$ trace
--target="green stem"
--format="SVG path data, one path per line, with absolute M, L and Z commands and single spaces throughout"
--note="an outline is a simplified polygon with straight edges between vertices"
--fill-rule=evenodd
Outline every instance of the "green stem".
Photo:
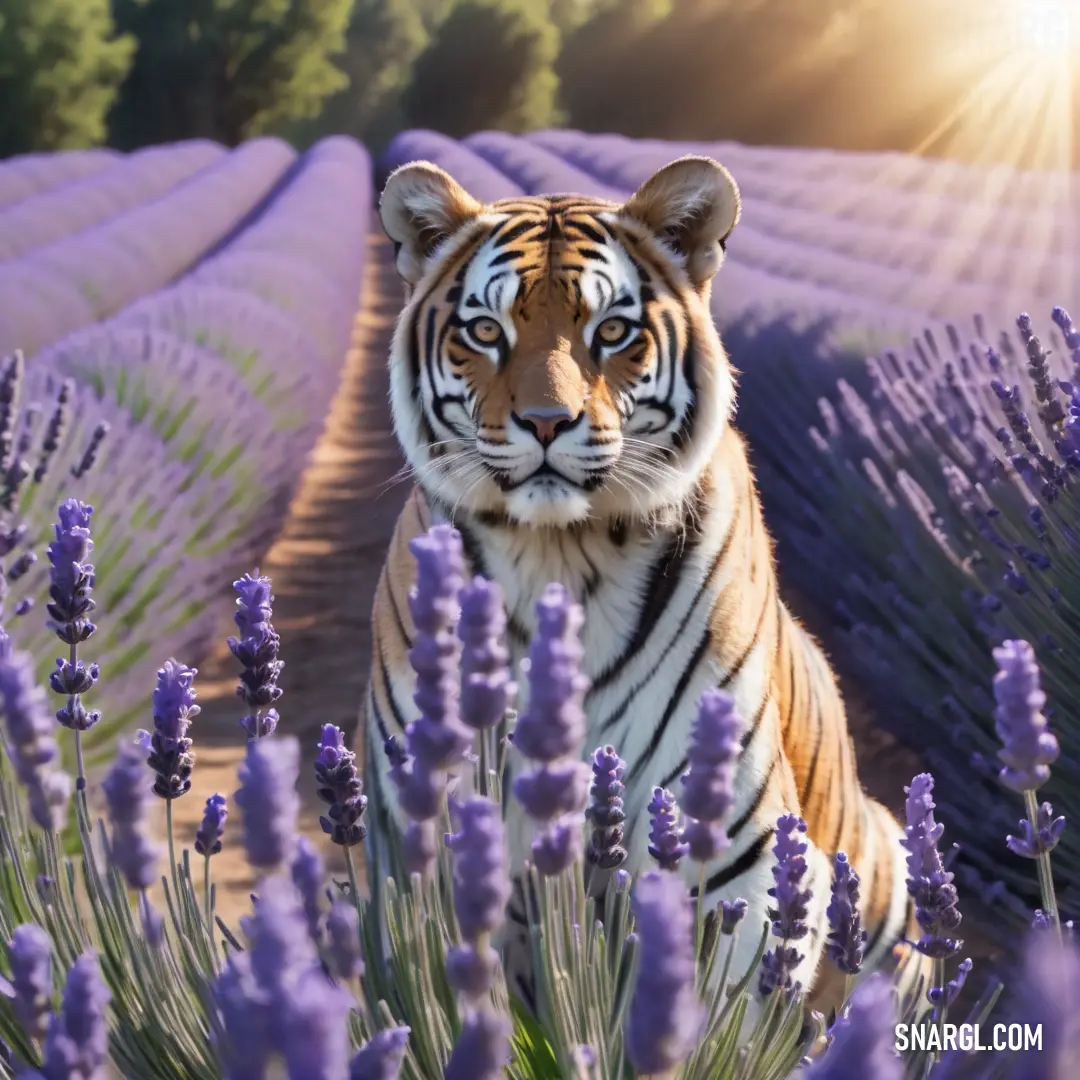
M 173 820 L 173 800 L 169 797 L 166 801 L 166 827 L 170 868 L 170 875 L 173 886 L 174 894 L 179 900 L 180 894 L 177 872 L 177 865 L 175 851 Z
M 933 1052 L 932 1059 L 935 1064 L 941 1060 L 944 1035 L 944 1028 L 947 1005 L 947 983 L 944 959 L 935 959 L 933 964 L 934 976 L 934 984 L 941 996 L 940 1002 L 935 1011 L 935 1024 L 938 1028 L 939 1036 L 938 1043 L 939 1049 Z
M 212 913 L 211 890 L 211 856 L 208 854 L 204 856 L 204 871 L 203 894 L 206 923 L 207 929 L 212 940 L 214 935 Z
M 1044 913 L 1052 919 L 1058 939 L 1062 939 L 1060 919 L 1050 863 L 1050 852 L 1041 851 L 1035 860 L 1040 886 Z M 1024 795 L 1026 809 L 1033 833 L 1037 836 L 1038 806 L 1034 790 L 1025 790 Z
M 350 888 L 352 894 L 353 902 L 359 915 L 362 915 L 360 904 L 360 894 L 354 860 L 351 846 L 346 846 L 344 850 Z

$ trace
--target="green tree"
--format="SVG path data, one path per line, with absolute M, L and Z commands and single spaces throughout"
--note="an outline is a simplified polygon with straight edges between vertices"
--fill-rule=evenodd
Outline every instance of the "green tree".
M 119 24 L 138 38 L 139 46 L 135 61 L 109 122 L 113 144 L 126 148 L 180 138 L 207 137 L 232 145 L 288 121 L 316 116 L 326 98 L 346 85 L 347 77 L 332 61 L 343 51 L 353 0 L 114 0 Z
M 101 143 L 106 135 L 106 115 L 130 66 L 135 40 L 116 34 L 108 0 L 4 0 L 0 7 L 0 157 L 28 151 L 79 148 Z
M 377 148 L 403 126 L 401 106 L 402 96 L 410 78 L 413 63 L 427 43 L 434 20 L 431 12 L 432 0 L 420 3 L 416 0 L 356 0 L 348 32 L 345 53 L 338 63 L 348 79 L 348 86 L 330 97 L 317 118 L 288 128 L 287 133 L 297 144 L 304 145 L 325 134 L 334 133 L 349 134 Z
M 559 34 L 544 5 L 532 0 L 464 0 L 453 7 L 417 60 L 403 102 L 404 117 L 410 126 L 428 127 L 456 137 L 487 128 L 522 131 L 555 123 L 557 78 L 552 69 L 559 49 Z

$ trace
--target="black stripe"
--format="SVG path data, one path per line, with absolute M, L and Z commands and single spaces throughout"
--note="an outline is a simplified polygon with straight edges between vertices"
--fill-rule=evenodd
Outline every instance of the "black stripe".
M 532 229 L 540 227 L 543 223 L 537 218 L 523 220 L 519 220 L 515 223 L 513 218 L 509 218 L 496 229 L 488 240 L 496 250 L 507 244 L 511 243 Z
M 775 830 L 770 826 L 738 858 L 709 878 L 706 883 L 706 896 L 717 891 L 753 868 L 758 863 Z M 691 897 L 698 896 L 698 886 L 693 886 L 690 890 Z
M 380 650 L 379 663 L 379 670 L 383 681 L 386 699 L 389 705 L 392 717 L 398 728 L 398 731 L 403 733 L 408 722 L 399 709 L 394 696 L 390 673 L 385 659 Z
M 759 809 L 777 767 L 781 760 L 779 752 L 773 759 L 766 774 L 761 783 L 751 803 L 744 812 L 726 831 L 730 839 L 735 839 L 741 831 Z
M 603 245 L 607 242 L 604 234 L 589 223 L 582 221 L 574 220 L 570 224 L 587 238 L 597 244 Z
M 490 260 L 489 267 L 501 266 L 513 261 L 513 260 L 525 256 L 525 251 L 518 249 L 510 248 Z
M 617 708 L 605 718 L 600 727 L 602 732 L 606 732 L 616 724 L 630 706 L 634 698 L 652 678 L 678 642 L 695 612 L 703 596 L 707 596 L 713 580 L 729 553 L 741 518 L 741 506 L 729 525 L 728 532 L 721 547 L 711 561 L 703 585 L 694 596 L 676 631 L 671 637 L 653 669 L 640 681 L 631 688 Z
M 672 696 L 666 707 L 658 725 L 654 728 L 653 733 L 643 755 L 637 760 L 629 772 L 626 782 L 627 786 L 631 785 L 651 763 L 675 712 L 681 704 L 683 696 L 701 661 L 712 645 L 712 629 L 708 626 L 702 635 L 678 681 Z
M 887 924 L 891 902 L 885 908 L 883 915 L 867 942 L 864 954 L 869 956 L 879 942 Z M 883 860 L 879 851 L 874 869 L 869 892 L 864 902 L 868 905 L 872 904 L 872 899 L 877 896 L 880 886 L 880 882 Z M 877 840 L 880 847 L 881 838 L 880 833 Z

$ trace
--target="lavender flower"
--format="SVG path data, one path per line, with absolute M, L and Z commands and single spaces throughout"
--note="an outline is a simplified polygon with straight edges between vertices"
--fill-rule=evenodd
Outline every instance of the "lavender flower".
M 409 1027 L 402 1026 L 377 1032 L 368 1042 L 358 1050 L 350 1065 L 349 1080 L 398 1080 L 407 1048 L 410 1031 Z
M 1057 740 L 1047 729 L 1046 719 L 1042 712 L 1046 699 L 1040 685 L 1040 672 L 1031 645 L 1024 641 L 1007 641 L 992 652 L 999 669 L 994 678 L 994 691 L 997 704 L 995 715 L 997 733 L 1004 745 L 998 755 L 1004 766 L 999 777 L 1005 785 L 1019 792 L 1037 789 L 1050 778 L 1049 765 L 1059 758 L 1060 750 Z
M 512 736 L 515 749 L 538 764 L 516 776 L 512 790 L 526 811 L 543 826 L 532 844 L 532 862 L 543 876 L 554 876 L 565 871 L 581 855 L 581 830 L 588 797 L 589 767 L 580 758 L 586 723 L 583 701 L 590 682 L 580 669 L 583 651 L 579 633 L 584 620 L 583 612 L 562 585 L 549 584 L 536 606 L 537 629 L 530 644 L 528 708 L 519 719 Z
M 453 809 L 460 831 L 448 837 L 447 842 L 454 854 L 453 894 L 456 917 L 464 944 L 449 951 L 447 959 L 448 978 L 452 986 L 462 994 L 477 999 L 488 993 L 497 965 L 497 956 L 487 943 L 487 938 L 502 926 L 506 906 L 511 894 L 508 859 L 500 808 L 488 799 L 477 797 L 454 805 Z
M 270 1006 L 281 1012 L 300 976 L 304 973 L 318 968 L 318 955 L 304 915 L 301 897 L 289 878 L 273 874 L 264 880 L 252 915 L 240 918 L 241 926 L 250 943 L 251 971 Z
M 27 788 L 29 807 L 32 818 L 42 828 L 61 832 L 65 826 L 71 790 L 71 779 L 57 767 L 59 754 L 53 720 L 48 711 L 44 690 L 34 682 L 32 658 L 26 653 L 15 649 L 7 634 L 0 629 L 0 692 L 7 728 L 7 747 L 17 779 Z
M 761 992 L 766 994 L 792 986 L 792 973 L 804 957 L 790 942 L 800 940 L 810 932 L 806 922 L 811 892 L 799 888 L 807 870 L 805 855 L 807 843 L 799 838 L 807 832 L 806 821 L 793 814 L 785 814 L 777 820 L 774 849 L 775 861 L 773 868 L 774 886 L 768 890 L 776 905 L 769 909 L 773 934 L 781 942 L 762 957 L 760 981 Z
M 482 731 L 494 727 L 503 720 L 511 703 L 515 699 L 517 688 L 511 677 L 508 651 L 504 641 L 506 618 L 501 590 L 497 584 L 477 576 L 460 594 L 461 611 L 457 631 L 463 646 L 461 654 L 461 720 L 472 729 Z
M 584 821 L 582 815 L 567 815 L 551 824 L 539 833 L 533 841 L 530 849 L 532 862 L 539 874 L 544 877 L 555 877 L 567 870 L 582 857 L 582 832 Z
M 955 955 L 963 942 L 949 937 L 961 924 L 961 915 L 957 907 L 957 892 L 952 883 L 954 875 L 945 870 L 938 846 L 944 827 L 933 818 L 934 803 L 931 794 L 934 782 L 930 773 L 916 775 L 907 789 L 905 838 L 900 842 L 909 852 L 907 859 L 908 875 L 907 884 L 909 895 L 915 900 L 917 920 L 924 933 L 915 947 L 925 955 L 940 959 Z
M 502 1016 L 485 1009 L 475 1009 L 466 1014 L 458 1037 L 444 1071 L 444 1080 L 500 1080 L 505 1075 L 504 1070 L 511 1060 L 510 1036 L 512 1031 L 509 1022 Z
M 832 1027 L 833 1040 L 825 1054 L 806 1071 L 806 1080 L 900 1080 L 905 1075 L 902 1062 L 894 1049 L 895 993 L 887 978 L 875 973 L 859 984 L 852 994 L 848 1008 Z
M 537 630 L 530 643 L 529 686 L 528 707 L 518 721 L 512 736 L 515 748 L 526 757 L 537 762 L 550 763 L 562 758 L 577 759 L 585 736 L 586 720 L 583 703 L 590 680 L 579 670 L 584 651 L 579 637 L 584 618 L 581 607 L 572 602 L 565 588 L 557 584 L 549 584 L 536 606 Z
M 133 890 L 145 890 L 156 880 L 159 853 L 157 845 L 150 834 L 147 816 L 152 797 L 152 789 L 143 754 L 136 744 L 121 740 L 113 765 L 103 782 L 102 787 L 107 800 L 112 831 L 109 856 Z
M 321 904 L 325 879 L 325 870 L 322 858 L 315 846 L 307 836 L 301 834 L 297 839 L 290 869 L 291 879 L 301 898 L 308 928 L 313 940 L 318 941 L 320 937 L 322 912 Z
M 460 533 L 448 526 L 440 525 L 410 541 L 409 547 L 417 562 L 417 582 L 409 597 L 409 606 L 417 633 L 408 657 L 416 675 L 415 703 L 420 717 L 407 728 L 410 755 L 429 771 L 452 771 L 460 765 L 473 740 L 473 733 L 461 723 L 459 674 L 460 650 L 453 629 L 458 614 L 457 597 L 463 582 L 463 563 Z
M 338 978 L 347 982 L 364 976 L 364 965 L 361 947 L 358 914 L 354 903 L 339 900 L 332 903 L 326 919 L 327 956 L 332 973 Z
M 326 979 L 321 970 L 313 969 L 300 976 L 290 998 L 282 1020 L 282 1054 L 290 1080 L 343 1080 L 348 1067 L 350 1045 L 348 1021 L 354 1002 L 349 994 Z
M 721 901 L 721 923 L 720 932 L 725 935 L 733 935 L 738 925 L 746 915 L 748 910 L 748 902 L 744 899 L 738 898 L 733 901 Z
M 150 751 L 147 761 L 156 774 L 153 791 L 162 798 L 175 799 L 190 791 L 194 757 L 191 752 L 192 740 L 186 736 L 191 722 L 202 710 L 195 702 L 196 694 L 193 683 L 197 671 L 170 658 L 157 673 L 157 684 L 153 694 L 153 714 L 154 730 L 150 737 Z
M 51 627 L 65 644 L 74 646 L 89 638 L 97 628 L 87 618 L 97 605 L 91 595 L 94 582 L 94 566 L 88 561 L 95 545 L 90 537 L 90 520 L 94 508 L 75 499 L 69 499 L 60 504 L 54 540 L 46 550 L 51 567 L 48 612 L 53 621 Z
M 453 627 L 458 612 L 456 599 L 464 579 L 460 535 L 448 526 L 437 526 L 410 541 L 410 549 L 417 561 L 417 582 L 408 599 L 417 635 L 408 657 L 418 677 L 414 699 L 421 716 L 406 727 L 408 754 L 404 756 L 396 740 L 387 744 L 387 751 L 393 754 L 390 778 L 397 788 L 399 804 L 411 821 L 403 838 L 403 857 L 407 871 L 429 876 L 437 854 L 437 834 L 434 821 L 442 812 L 450 771 L 461 764 L 472 741 L 472 733 L 462 723 L 459 716 L 458 649 Z
M 1033 934 L 1027 943 L 1023 974 L 1016 989 L 1017 1014 L 1014 1018 L 1026 1024 L 1042 1024 L 1042 1044 L 1033 1049 L 1013 1052 L 1009 1056 L 1016 1078 L 1065 1078 L 1075 1074 L 1075 1063 L 1080 1055 L 1080 955 L 1075 944 L 1068 938 L 1063 942 L 1054 934 Z
M 1028 818 L 1022 819 L 1019 823 L 1022 835 L 1018 837 L 1010 835 L 1006 838 L 1009 849 L 1019 856 L 1035 860 L 1042 855 L 1048 854 L 1056 847 L 1065 826 L 1065 818 L 1061 816 L 1055 817 L 1052 805 L 1048 802 L 1043 802 L 1038 808 L 1034 825 Z
M 362 819 L 367 806 L 367 797 L 363 795 L 355 761 L 355 753 L 345 748 L 344 732 L 335 725 L 327 724 L 323 726 L 315 768 L 319 797 L 329 805 L 328 817 L 320 817 L 321 827 L 334 843 L 344 847 L 351 847 L 363 841 L 367 831 Z
M 825 947 L 826 954 L 842 973 L 852 976 L 858 975 L 862 966 L 867 935 L 863 928 L 859 906 L 860 878 L 843 852 L 838 852 L 835 857 L 831 900 L 826 913 L 829 925 L 829 932 Z
M 663 1074 L 679 1065 L 690 1053 L 696 1042 L 703 1014 L 695 993 L 695 963 L 692 907 L 686 886 L 677 875 L 650 870 L 639 878 L 631 899 L 640 949 L 638 972 L 626 1022 L 625 1042 L 627 1057 L 640 1075 Z
M 650 817 L 649 852 L 663 870 L 674 871 L 687 852 L 687 846 L 682 842 L 679 827 L 679 810 L 674 795 L 666 789 L 656 787 L 653 791 L 653 796 L 647 808 Z
M 741 751 L 741 736 L 744 724 L 735 710 L 734 699 L 727 693 L 719 689 L 706 691 L 701 697 L 687 755 L 690 767 L 682 779 L 683 789 L 681 808 L 688 819 L 681 836 L 691 858 L 702 863 L 711 861 L 730 845 L 720 823 L 730 810 L 734 800 L 734 778 L 736 762 Z
M 624 838 L 623 825 L 626 819 L 622 799 L 625 789 L 622 782 L 626 767 L 613 746 L 608 745 L 594 751 L 592 767 L 593 779 L 590 791 L 591 801 L 585 814 L 592 824 L 592 833 L 586 856 L 591 864 L 603 870 L 611 870 L 621 866 L 628 856 L 626 850 L 621 846 Z
M 32 1039 L 39 1040 L 44 1036 L 51 1009 L 52 989 L 52 943 L 47 933 L 33 922 L 17 926 L 5 948 L 12 974 L 10 983 L 6 980 L 0 980 L 0 985 L 6 996 L 12 997 L 14 1010 L 27 1035 Z
M 936 1007 L 943 1003 L 952 1004 L 960 994 L 973 967 L 972 959 L 965 959 L 957 966 L 957 973 L 954 979 L 948 981 L 945 987 L 931 987 L 927 992 L 927 1000 Z
M 196 852 L 206 858 L 221 852 L 224 828 L 228 815 L 227 799 L 218 792 L 207 798 L 202 820 L 195 836 L 194 845 Z
M 227 640 L 228 647 L 243 668 L 237 694 L 253 712 L 240 721 L 250 740 L 273 734 L 280 719 L 275 708 L 270 707 L 280 699 L 282 691 L 276 684 L 284 663 L 279 660 L 280 640 L 271 623 L 273 598 L 270 577 L 259 576 L 257 568 L 252 575 L 246 574 L 232 584 L 238 595 L 234 619 L 241 635 L 239 639 L 230 636 Z
M 138 905 L 144 938 L 151 947 L 158 948 L 164 943 L 166 934 L 164 919 L 151 903 L 147 894 L 144 892 L 139 895 Z
M 213 987 L 213 998 L 221 1014 L 227 1038 L 227 1045 L 221 1048 L 228 1080 L 264 1080 L 267 1065 L 271 1052 L 266 995 L 259 986 L 253 972 L 250 952 L 233 952 L 229 955 Z
M 108 1006 L 112 996 L 101 975 L 94 953 L 86 953 L 75 961 L 68 973 L 60 1012 L 49 1025 L 43 1052 L 43 1074 L 50 1080 L 103 1080 L 108 1054 Z
M 271 739 L 253 738 L 248 740 L 246 756 L 238 771 L 241 786 L 234 796 L 234 802 L 241 809 L 244 845 L 251 865 L 259 870 L 271 870 L 290 860 L 296 841 L 299 799 L 295 788 L 299 773 L 299 745 L 294 736 Z

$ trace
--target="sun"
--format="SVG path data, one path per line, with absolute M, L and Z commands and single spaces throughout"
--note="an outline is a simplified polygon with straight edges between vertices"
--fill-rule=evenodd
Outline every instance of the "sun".
M 1080 0 L 1012 0 L 1016 44 L 1043 55 L 1066 52 L 1072 49 L 1080 23 Z

